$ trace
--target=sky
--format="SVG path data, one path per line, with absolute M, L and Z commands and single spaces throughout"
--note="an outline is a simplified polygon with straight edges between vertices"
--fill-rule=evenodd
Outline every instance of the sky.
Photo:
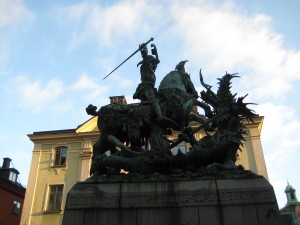
M 141 60 L 140 54 L 135 55 L 105 80 L 102 79 L 120 63 L 136 50 L 140 44 L 154 38 L 153 43 L 157 46 L 160 62 L 156 71 L 157 80 L 156 87 L 166 74 L 174 69 L 178 62 L 187 59 L 186 69 L 199 92 L 203 89 L 199 81 L 199 72 L 201 68 L 205 82 L 217 89 L 217 79 L 227 73 L 239 73 L 240 78 L 233 80 L 232 91 L 241 96 L 249 94 L 245 101 L 258 103 L 253 108 L 259 115 L 264 116 L 261 138 L 270 182 L 273 185 L 280 209 L 287 202 L 284 190 L 288 182 L 300 193 L 299 165 L 300 161 L 300 41 L 299 11 L 300 1 L 260 0 L 245 1 L 239 0 L 118 0 L 111 1 L 105 0 L 78 1 L 74 0 L 57 1 L 21 0 L 0 0 L 0 99 L 1 103 L 0 158 L 8 157 L 12 159 L 13 166 L 20 171 L 19 180 L 26 187 L 30 167 L 33 145 L 27 135 L 34 132 L 75 128 L 91 118 L 85 112 L 86 106 L 91 103 L 99 107 L 109 103 L 109 96 L 125 95 L 128 102 L 133 102 L 132 96 L 140 80 L 139 68 L 135 65 Z

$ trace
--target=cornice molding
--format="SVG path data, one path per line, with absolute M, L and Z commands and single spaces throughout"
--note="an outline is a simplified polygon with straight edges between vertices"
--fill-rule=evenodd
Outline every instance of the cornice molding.
M 50 142 L 55 140 L 55 142 L 60 141 L 67 141 L 69 142 L 73 140 L 73 141 L 77 141 L 81 139 L 86 139 L 88 138 L 95 139 L 99 138 L 99 132 L 97 131 L 82 133 L 76 133 L 74 130 L 73 132 L 63 133 L 50 133 L 45 132 L 36 134 L 35 133 L 27 135 L 32 142 L 37 143 Z

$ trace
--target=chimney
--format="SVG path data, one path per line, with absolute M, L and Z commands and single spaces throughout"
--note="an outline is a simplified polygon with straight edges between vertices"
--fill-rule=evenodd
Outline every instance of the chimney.
M 10 166 L 11 159 L 9 158 L 3 158 L 3 164 L 2 169 L 8 169 Z
M 109 97 L 110 99 L 110 104 L 114 104 L 112 103 L 123 105 L 127 105 L 127 102 L 125 96 L 113 96 Z

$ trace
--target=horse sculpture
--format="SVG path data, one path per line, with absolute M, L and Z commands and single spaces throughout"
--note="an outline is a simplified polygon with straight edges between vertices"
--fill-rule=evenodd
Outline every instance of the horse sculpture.
M 165 136 L 172 133 L 171 128 L 175 130 L 181 130 L 188 125 L 188 116 L 195 104 L 205 108 L 205 104 L 197 101 L 193 93 L 186 92 L 190 88 L 184 83 L 179 71 L 173 71 L 166 75 L 160 84 L 157 94 L 160 106 L 165 117 L 177 122 L 175 127 L 171 124 L 158 123 L 150 104 L 146 102 L 125 105 L 115 104 L 115 103 L 104 106 L 102 106 L 98 112 L 96 106 L 90 105 L 85 109 L 89 115 L 98 116 L 98 120 L 97 124 L 100 132 L 100 137 L 93 147 L 93 161 L 95 161 L 96 166 L 92 166 L 91 173 L 97 171 L 97 162 L 96 157 L 105 157 L 104 153 L 109 150 L 112 156 L 117 153 L 117 149 L 121 149 L 118 154 L 126 155 L 126 157 L 133 158 L 145 151 L 151 146 L 151 152 L 169 152 L 169 142 Z M 209 110 L 209 106 L 206 106 L 205 110 Z

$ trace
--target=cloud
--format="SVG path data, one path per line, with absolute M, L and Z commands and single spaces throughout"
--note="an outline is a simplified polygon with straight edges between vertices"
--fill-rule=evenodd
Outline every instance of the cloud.
M 286 162 L 292 160 L 297 154 L 298 150 L 297 149 L 300 144 L 299 135 L 300 126 L 300 122 L 297 118 L 293 109 L 290 107 L 283 105 L 275 105 L 271 103 L 265 103 L 267 104 L 262 104 L 257 107 L 257 110 L 261 112 L 265 116 L 262 134 L 262 138 L 263 146 L 270 146 L 266 149 L 270 150 L 266 154 L 267 164 L 277 166 L 280 164 L 286 164 Z
M 95 42 L 100 50 L 105 46 L 113 52 L 118 51 L 120 47 L 120 43 L 136 41 L 138 37 L 150 34 L 158 34 L 159 38 L 173 43 L 171 52 L 173 60 L 177 55 L 188 56 L 193 67 L 205 65 L 205 70 L 213 74 L 226 71 L 243 72 L 243 79 L 241 83 L 245 90 L 251 90 L 257 99 L 280 98 L 294 88 L 294 80 L 300 80 L 300 51 L 293 49 L 287 49 L 283 48 L 284 36 L 274 32 L 272 18 L 265 14 L 249 14 L 238 7 L 231 1 L 224 1 L 223 4 L 206 1 L 171 1 L 164 3 L 157 1 L 140 1 L 126 0 L 110 5 L 102 5 L 92 1 L 86 1 L 67 6 L 59 6 L 55 11 L 63 24 L 69 23 L 74 26 L 69 44 L 70 49 L 74 49 L 84 43 Z M 195 63 L 202 63 L 196 66 Z
M 24 109 L 35 112 L 40 112 L 45 108 L 49 109 L 49 107 L 57 110 L 64 109 L 62 108 L 57 108 L 52 106 L 56 105 L 55 101 L 60 97 L 64 90 L 62 81 L 55 79 L 51 80 L 44 86 L 38 81 L 30 81 L 27 77 L 23 76 L 19 76 L 14 79 L 14 93 L 17 100 L 19 106 Z
M 297 139 L 297 130 L 300 130 L 300 123 L 297 119 L 294 109 L 288 106 L 272 103 L 262 103 L 264 104 L 260 104 L 256 107 L 256 111 L 258 111 L 263 115 L 265 115 L 264 124 L 264 128 L 265 128 L 269 131 L 266 133 L 264 133 L 264 137 L 265 141 L 273 141 L 281 137 L 284 139 L 291 137 L 295 139 Z
M 181 48 L 185 55 L 191 55 L 199 58 L 207 68 L 213 72 L 220 72 L 218 71 L 241 69 L 249 72 L 243 76 L 243 87 L 256 94 L 257 99 L 266 98 L 278 98 L 282 95 L 288 93 L 294 86 L 293 80 L 300 80 L 300 65 L 296 63 L 300 58 L 300 52 L 293 49 L 285 49 L 283 46 L 284 36 L 274 32 L 272 25 L 272 18 L 263 14 L 257 14 L 251 15 L 247 14 L 228 1 L 221 5 L 208 4 L 201 1 L 197 1 L 188 5 L 179 1 L 172 5 L 171 12 L 171 16 L 173 20 L 173 33 L 178 35 L 184 44 Z
M 259 111 L 264 117 L 264 119 L 261 137 L 267 167 L 270 180 L 275 189 L 278 201 L 280 205 L 284 205 L 285 201 L 285 198 L 283 194 L 283 189 L 286 184 L 286 180 L 294 178 L 293 171 L 294 173 L 295 168 L 293 168 L 298 162 L 300 158 L 300 154 L 299 149 L 300 141 L 299 137 L 300 133 L 300 122 L 296 113 L 295 109 L 289 106 L 272 103 L 265 103 L 257 106 L 255 111 Z
M 22 36 L 22 32 L 24 29 L 24 25 L 26 22 L 34 20 L 35 16 L 30 10 L 26 8 L 22 1 L 18 0 L 0 0 L 0 77 L 7 76 L 8 72 L 7 66 L 7 62 L 12 54 L 13 49 L 16 44 L 13 44 L 14 41 Z M 15 35 L 17 31 L 19 34 Z
M 86 74 L 83 74 L 77 81 L 70 86 L 71 91 L 76 92 L 81 92 L 81 96 L 84 96 L 84 99 L 96 102 L 97 104 L 100 102 L 104 104 L 106 97 L 104 101 L 103 95 L 104 96 L 106 96 L 106 92 L 111 88 L 107 87 L 109 86 L 99 85 L 95 79 L 90 76 Z
M 151 4 L 147 1 L 137 1 L 128 0 L 117 2 L 112 5 L 107 5 L 103 6 L 92 1 L 86 1 L 68 6 L 61 6 L 56 8 L 54 13 L 58 16 L 59 22 L 68 23 L 75 25 L 76 29 L 73 31 L 69 46 L 72 49 L 76 48 L 84 42 L 94 41 L 101 45 L 115 46 L 119 43 L 118 39 L 123 38 L 130 41 L 131 39 L 135 38 L 135 34 L 140 33 L 148 33 L 159 23 L 163 22 L 160 18 L 160 14 L 162 10 L 162 5 L 158 4 Z M 149 21 L 146 24 L 145 21 Z
M 25 6 L 22 1 L 18 0 L 1 0 L 0 3 L 0 29 L 6 28 L 9 29 L 13 28 L 24 22 L 24 21 L 31 20 L 35 17 L 33 13 L 28 9 Z
M 124 88 L 133 87 L 133 81 L 125 79 L 121 79 L 120 86 Z
M 47 111 L 56 113 L 69 111 L 76 105 L 86 104 L 86 102 L 93 103 L 101 106 L 109 103 L 108 93 L 111 89 L 111 86 L 98 84 L 98 80 L 89 75 L 84 73 L 73 83 L 69 85 L 64 83 L 58 79 L 51 79 L 46 84 L 42 84 L 40 80 L 31 81 L 27 76 L 18 76 L 13 79 L 9 89 L 6 88 L 1 91 L 11 97 L 10 104 L 16 103 L 17 106 L 30 112 L 37 113 Z M 131 81 L 114 77 L 112 80 L 113 84 L 115 82 L 114 88 L 117 89 L 122 88 L 126 88 L 132 84 Z M 70 98 L 67 96 L 73 96 Z
M 287 183 L 287 177 L 286 177 L 282 180 L 276 180 L 272 182 L 272 185 L 273 187 L 276 192 L 276 197 L 279 207 L 280 208 L 284 206 L 286 202 L 287 201 L 286 196 L 284 192 L 284 188 L 286 187 Z
M 138 103 L 140 103 L 140 100 L 138 99 L 133 99 L 133 96 L 131 95 L 126 95 L 125 98 L 127 102 L 127 104 Z

